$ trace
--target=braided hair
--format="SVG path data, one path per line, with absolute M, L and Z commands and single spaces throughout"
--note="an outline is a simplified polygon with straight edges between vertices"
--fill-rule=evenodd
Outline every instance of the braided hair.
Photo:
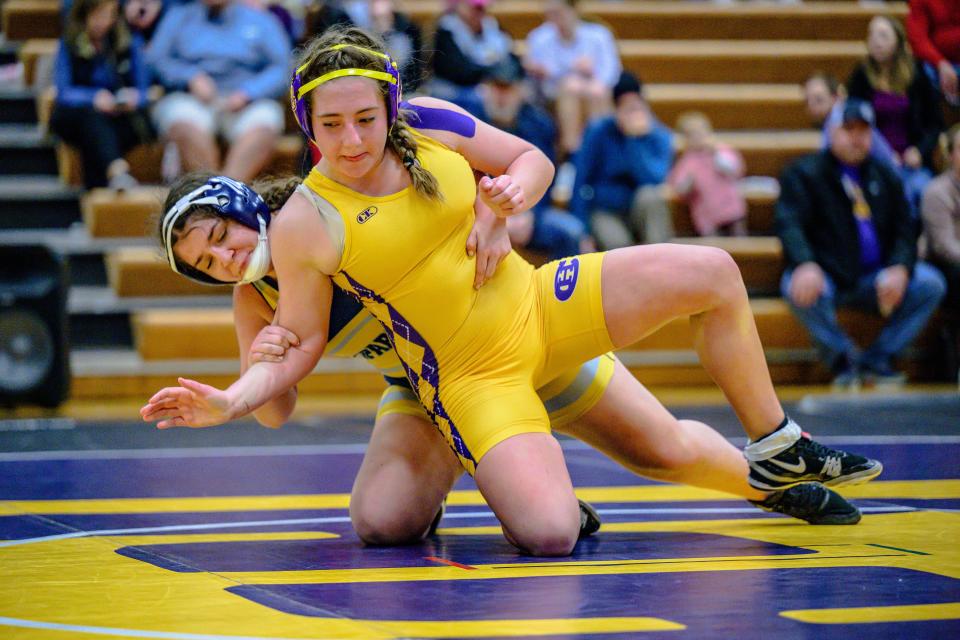
M 250 186 L 261 196 L 271 213 L 278 211 L 293 194 L 302 182 L 302 178 L 295 176 L 283 176 L 258 179 Z

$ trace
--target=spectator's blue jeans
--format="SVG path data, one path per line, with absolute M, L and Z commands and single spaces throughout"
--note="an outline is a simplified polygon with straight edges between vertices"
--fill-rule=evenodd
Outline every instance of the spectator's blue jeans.
M 887 319 L 875 341 L 862 353 L 838 324 L 836 312 L 837 307 L 849 306 L 879 314 L 875 281 L 877 272 L 861 277 L 854 289 L 838 293 L 832 279 L 827 275 L 825 290 L 813 305 L 807 308 L 799 308 L 789 299 L 789 286 L 793 271 L 784 272 L 781 282 L 781 292 L 800 321 L 806 326 L 828 366 L 832 366 L 845 354 L 850 363 L 874 370 L 884 370 L 890 366 L 890 359 L 904 349 L 922 329 L 945 295 L 946 285 L 943 275 L 935 268 L 925 262 L 917 262 L 901 303 Z
M 929 63 L 924 63 L 923 67 L 934 86 L 941 95 L 939 73 L 936 66 Z M 948 98 L 944 95 L 944 99 L 951 105 L 955 107 L 960 105 L 960 100 Z M 952 64 L 959 76 L 960 74 L 960 64 Z
M 903 184 L 905 196 L 910 206 L 911 213 L 915 219 L 919 219 L 922 196 L 927 186 L 934 177 L 926 167 L 912 168 L 904 166 L 900 166 L 896 168 Z
M 530 248 L 547 252 L 551 260 L 561 259 L 581 253 L 580 245 L 581 241 L 586 235 L 586 227 L 578 218 L 567 212 L 548 207 L 541 211 L 537 212 L 533 235 L 529 244 Z

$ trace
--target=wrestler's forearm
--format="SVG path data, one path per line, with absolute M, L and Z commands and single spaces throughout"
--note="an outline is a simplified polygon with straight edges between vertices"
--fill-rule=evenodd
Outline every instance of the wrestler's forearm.
M 292 388 L 312 371 L 319 357 L 314 357 L 302 349 L 294 347 L 288 350 L 282 362 L 259 362 L 253 365 L 233 384 L 226 391 L 229 402 L 227 411 L 229 420 L 238 418 L 258 410 L 269 402 Z
M 554 173 L 554 167 L 552 163 L 543 152 L 536 148 L 532 148 L 517 156 L 505 172 L 524 189 L 525 201 L 523 207 L 513 210 L 512 215 L 519 214 L 534 207 L 546 193 L 553 179 Z

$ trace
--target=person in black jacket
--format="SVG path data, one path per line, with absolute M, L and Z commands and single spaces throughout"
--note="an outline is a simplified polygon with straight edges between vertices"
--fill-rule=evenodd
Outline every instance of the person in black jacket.
M 787 168 L 781 177 L 781 194 L 775 209 L 776 228 L 783 245 L 787 267 L 781 282 L 781 291 L 800 320 L 805 325 L 833 371 L 836 386 L 854 386 L 863 380 L 880 384 L 900 383 L 905 378 L 891 367 L 891 358 L 905 348 L 924 326 L 946 292 L 943 276 L 933 267 L 917 261 L 917 228 L 905 200 L 902 184 L 892 169 L 869 158 L 874 113 L 869 103 L 851 98 L 844 108 L 841 124 L 832 131 L 829 149 L 801 158 Z M 884 328 L 873 343 L 862 353 L 836 321 L 837 306 L 851 306 L 872 311 L 885 318 Z

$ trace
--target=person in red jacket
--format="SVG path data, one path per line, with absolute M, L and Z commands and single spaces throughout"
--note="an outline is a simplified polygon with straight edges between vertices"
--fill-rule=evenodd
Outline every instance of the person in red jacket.
M 941 90 L 948 103 L 955 107 L 960 105 L 960 90 L 958 90 L 958 74 L 960 74 L 960 0 L 910 0 L 906 28 L 910 44 L 916 57 L 923 62 L 926 69 L 935 84 L 939 84 Z

